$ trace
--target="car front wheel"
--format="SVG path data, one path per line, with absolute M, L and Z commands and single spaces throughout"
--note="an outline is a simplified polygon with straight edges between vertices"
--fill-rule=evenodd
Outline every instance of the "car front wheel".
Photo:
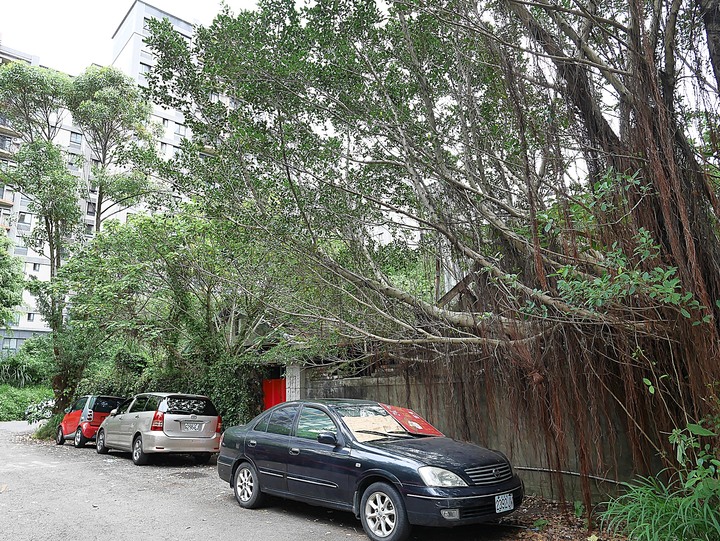
M 372 541 L 403 541 L 409 538 L 411 526 L 408 520 L 404 503 L 400 494 L 395 488 L 385 482 L 371 484 L 363 494 L 361 502 L 361 520 L 366 534 Z
M 84 447 L 88 440 L 84 436 L 80 427 L 78 427 L 75 433 L 74 440 L 74 446 L 77 448 Z
M 233 484 L 235 497 L 240 506 L 247 509 L 253 509 L 261 506 L 264 501 L 265 495 L 261 491 L 257 472 L 251 464 L 247 462 L 240 465 L 236 470 Z
M 149 456 L 143 451 L 142 436 L 137 436 L 133 442 L 132 449 L 132 459 L 135 465 L 144 465 L 148 463 Z
M 105 435 L 104 430 L 100 430 L 97 434 L 96 439 L 96 452 L 99 454 L 107 454 L 109 450 L 105 444 Z
M 65 441 L 65 438 L 63 433 L 62 426 L 59 426 L 57 430 L 56 435 L 55 441 L 57 445 L 63 445 Z

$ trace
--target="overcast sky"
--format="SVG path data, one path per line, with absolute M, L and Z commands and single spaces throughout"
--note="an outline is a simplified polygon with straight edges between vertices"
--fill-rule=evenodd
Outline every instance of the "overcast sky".
M 108 65 L 111 61 L 111 37 L 135 0 L 0 0 L 0 42 L 6 47 L 39 57 L 40 64 L 77 76 L 90 64 Z M 147 3 L 192 23 L 209 24 L 222 5 L 221 0 L 147 0 Z M 255 4 L 254 0 L 224 0 L 235 14 L 242 9 L 252 8 Z

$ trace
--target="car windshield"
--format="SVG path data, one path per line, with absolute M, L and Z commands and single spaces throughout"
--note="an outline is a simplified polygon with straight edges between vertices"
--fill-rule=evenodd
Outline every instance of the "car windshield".
M 347 405 L 337 406 L 333 409 L 339 414 L 346 425 L 358 441 L 369 441 L 395 437 L 411 437 L 408 433 L 398 421 L 389 414 L 387 410 L 380 406 L 375 404 L 364 404 L 360 405 Z

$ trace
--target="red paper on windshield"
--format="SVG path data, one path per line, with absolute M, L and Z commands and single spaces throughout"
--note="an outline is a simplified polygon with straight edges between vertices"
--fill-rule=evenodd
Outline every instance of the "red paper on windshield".
M 379 404 L 410 433 L 415 434 L 433 436 L 445 436 L 441 432 L 415 412 L 409 409 L 385 404 Z

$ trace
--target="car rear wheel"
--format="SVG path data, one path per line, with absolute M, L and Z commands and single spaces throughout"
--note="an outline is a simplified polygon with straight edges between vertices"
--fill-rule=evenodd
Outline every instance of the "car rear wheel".
M 65 438 L 63 433 L 62 426 L 59 426 L 57 430 L 56 435 L 55 441 L 57 445 L 63 445 L 65 441 Z
M 387 483 L 379 482 L 370 485 L 363 494 L 361 502 L 361 520 L 366 534 L 372 541 L 403 541 L 409 538 L 411 526 L 408 520 L 403 499 L 399 492 L 393 487 Z
M 97 434 L 96 439 L 96 452 L 99 454 L 107 454 L 109 450 L 105 445 L 105 435 L 104 430 L 100 430 Z
M 265 499 L 265 495 L 261 492 L 258 475 L 256 470 L 250 463 L 244 462 L 236 470 L 233 483 L 235 498 L 241 507 L 249 509 L 253 509 L 261 506 Z
M 74 440 L 74 446 L 77 448 L 84 447 L 88 440 L 84 436 L 80 427 L 78 427 L 75 433 Z
M 147 454 L 143 452 L 142 436 L 137 436 L 133 442 L 132 451 L 132 459 L 135 465 L 144 465 L 148 463 L 149 458 Z

